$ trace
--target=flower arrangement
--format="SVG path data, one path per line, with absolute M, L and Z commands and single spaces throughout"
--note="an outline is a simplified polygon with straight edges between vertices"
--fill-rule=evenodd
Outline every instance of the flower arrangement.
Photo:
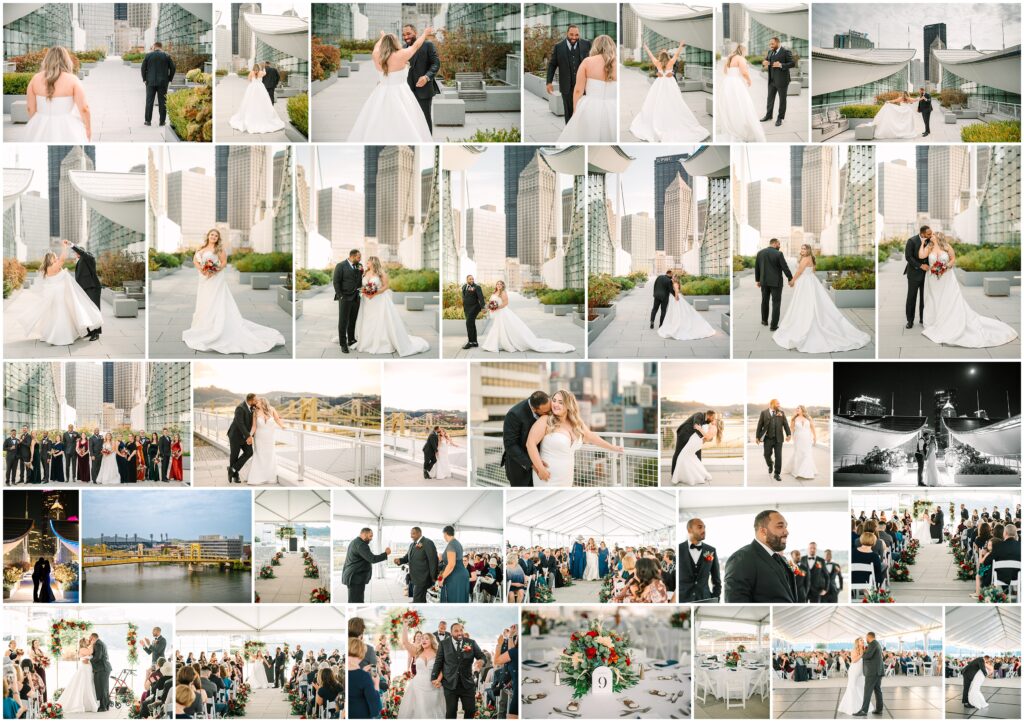
M 370 297 L 377 293 L 379 289 L 378 285 L 374 282 L 370 281 L 363 284 L 360 290 L 364 296 Z
M 475 711 L 472 719 L 497 719 L 497 711 L 494 705 L 487 702 L 482 693 L 478 691 L 475 698 Z
M 218 260 L 214 258 L 207 258 L 202 267 L 202 271 L 205 273 L 215 273 L 220 271 L 220 265 Z
M 135 694 L 131 688 L 126 686 L 118 686 L 115 690 L 115 701 L 117 705 L 126 705 L 130 706 L 134 704 L 136 700 Z
M 404 696 L 410 673 L 406 673 L 401 676 L 391 681 L 391 685 L 387 691 L 383 696 L 382 702 L 381 719 L 398 719 L 400 705 Z
M 129 707 L 128 714 L 128 719 L 143 719 L 142 708 L 141 702 L 137 702 Z
M 290 711 L 292 716 L 302 718 L 306 718 L 306 701 L 297 688 L 293 685 L 286 686 L 286 693 L 287 699 L 290 705 Z
M 976 568 L 971 560 L 966 559 L 958 563 L 957 568 L 957 579 L 963 581 L 970 581 L 974 579 L 976 575 Z
M 573 687 L 572 697 L 578 699 L 591 692 L 593 671 L 598 667 L 607 666 L 612 671 L 612 690 L 617 693 L 637 685 L 639 678 L 638 671 L 632 668 L 629 639 L 615 631 L 603 629 L 601 621 L 590 621 L 587 629 L 571 634 L 568 646 L 562 650 L 557 667 L 563 684 Z
M 256 653 L 264 650 L 266 646 L 266 643 L 258 640 L 249 640 L 243 643 L 242 653 L 245 660 L 249 661 L 254 657 Z
M 405 608 L 403 609 L 396 609 L 389 612 L 386 622 L 386 631 L 389 645 L 393 648 L 398 646 L 401 627 L 405 624 L 411 632 L 420 628 L 422 620 L 419 614 L 414 610 Z
M 53 656 L 59 658 L 61 655 L 64 643 L 70 640 L 71 637 L 79 637 L 81 633 L 86 632 L 92 628 L 92 623 L 83 621 L 59 619 L 51 624 L 50 651 Z
M 137 636 L 138 626 L 130 622 L 128 624 L 128 630 L 126 635 L 127 653 L 129 664 L 133 666 L 138 663 Z
M 861 601 L 863 603 L 893 603 L 896 601 L 886 589 L 880 587 L 880 588 L 871 591 L 864 596 Z
M 555 602 L 552 590 L 546 585 L 538 585 L 536 589 L 535 598 L 536 603 L 546 604 Z
M 260 568 L 259 577 L 261 579 L 271 579 L 276 577 L 275 573 L 271 565 L 264 565 Z
M 330 600 L 330 593 L 328 589 L 324 587 L 317 587 L 310 592 L 309 603 L 328 603 Z
M 687 626 L 689 619 L 689 611 L 680 611 L 672 614 L 670 618 L 670 626 L 673 628 L 684 628 Z
M 938 278 L 940 278 L 948 269 L 947 264 L 937 260 L 936 262 L 930 265 L 929 270 L 930 273 Z
M 916 557 L 920 549 L 920 541 L 917 539 L 912 539 L 901 554 L 901 562 L 907 565 L 913 565 L 916 561 Z
M 894 582 L 909 582 L 913 581 L 909 572 L 909 568 L 905 563 L 894 561 L 890 569 L 890 580 Z
M 280 566 L 283 555 L 281 552 L 278 552 L 272 557 L 270 562 L 272 566 Z
M 615 571 L 611 571 L 602 579 L 602 586 L 599 592 L 599 601 L 602 603 L 606 603 L 611 600 L 614 593 Z
M 63 709 L 61 704 L 54 702 L 45 702 L 40 707 L 38 713 L 38 719 L 64 719 Z
M 532 629 L 535 625 L 538 629 L 538 635 L 545 635 L 549 630 L 549 620 L 537 613 L 532 611 L 524 610 L 521 615 L 521 622 L 522 634 L 528 636 L 532 635 Z
M 319 567 L 311 559 L 307 559 L 304 568 L 304 577 L 316 579 L 320 577 Z
M 979 602 L 986 603 L 1007 603 L 1009 600 L 1008 596 L 999 586 L 991 585 L 982 588 L 980 592 L 977 596 Z
M 742 657 L 738 651 L 733 651 L 725 654 L 725 658 L 724 662 L 726 667 L 737 668 Z
M 495 300 L 490 300 L 487 304 L 487 309 L 492 312 L 496 311 L 499 307 L 499 303 Z

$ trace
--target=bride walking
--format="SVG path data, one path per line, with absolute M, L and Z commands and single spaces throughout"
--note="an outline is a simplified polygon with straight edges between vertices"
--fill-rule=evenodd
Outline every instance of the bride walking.
M 190 328 L 182 332 L 182 340 L 190 348 L 197 351 L 214 351 L 224 354 L 252 354 L 263 353 L 286 343 L 284 337 L 277 329 L 259 325 L 243 317 L 231 293 L 224 272 L 227 267 L 227 253 L 218 230 L 212 229 L 207 233 L 203 246 L 196 251 L 193 258 L 193 264 L 200 274 L 197 289 L 195 310 Z
M 673 295 L 668 301 L 666 314 L 664 320 L 658 329 L 658 335 L 662 338 L 680 340 L 695 340 L 709 337 L 714 335 L 714 329 L 681 295 L 679 279 L 673 275 L 672 280 Z
M 859 637 L 855 639 L 851 663 L 849 668 L 847 685 L 837 711 L 850 716 L 856 715 L 860 710 L 864 701 L 865 676 L 863 670 L 863 662 L 862 657 L 865 650 L 865 645 L 863 639 Z M 871 700 L 871 712 L 876 713 L 875 701 Z
M 285 429 L 278 411 L 271 406 L 265 397 L 258 397 L 254 405 L 253 422 L 250 434 L 253 438 L 253 455 L 247 463 L 248 471 L 243 468 L 241 475 L 245 477 L 248 485 L 277 484 L 277 471 L 275 441 L 276 428 Z
M 645 43 L 643 47 L 658 75 L 651 85 L 640 111 L 630 124 L 630 132 L 639 139 L 650 142 L 699 142 L 708 137 L 711 133 L 700 124 L 684 101 L 674 74 L 674 68 L 686 43 L 681 41 L 674 54 L 670 56 L 667 50 L 661 50 L 656 58 Z
M 571 391 L 562 389 L 550 397 L 550 414 L 537 418 L 530 431 L 525 446 L 533 466 L 533 487 L 573 487 L 575 475 L 575 454 L 585 442 L 613 453 L 620 454 L 625 450 L 621 447 L 612 445 L 591 430 L 582 420 L 577 400 Z
M 248 76 L 248 84 L 237 111 L 230 119 L 229 123 L 232 128 L 239 131 L 254 134 L 267 133 L 279 131 L 285 127 L 285 123 L 276 113 L 268 92 L 263 83 L 263 79 L 266 75 L 266 66 L 261 63 L 255 63 Z
M 716 414 L 714 421 L 695 428 L 678 456 L 671 480 L 673 484 L 684 484 L 689 486 L 711 483 L 712 476 L 703 464 L 701 458 L 697 456 L 706 441 L 713 440 L 717 443 L 721 443 L 724 432 L 724 418 Z
M 723 67 L 724 77 L 715 89 L 716 101 L 716 119 L 718 123 L 718 140 L 726 142 L 765 142 L 766 137 L 749 91 L 752 84 L 748 63 L 745 56 L 746 50 L 744 46 L 738 44 L 725 60 Z
M 807 244 L 802 244 L 797 271 L 790 282 L 794 292 L 773 336 L 774 342 L 783 348 L 792 349 L 805 353 L 822 353 L 848 351 L 860 348 L 870 342 L 871 336 L 855 327 L 835 305 L 814 272 L 816 263 L 811 247 Z
M 252 659 L 248 673 L 248 680 L 253 689 L 264 689 L 270 687 L 268 681 L 267 666 L 262 652 L 257 652 Z
M 598 548 L 594 539 L 590 538 L 587 543 L 586 548 L 585 567 L 583 577 L 583 581 L 599 581 L 601 578 L 599 572 L 599 567 Z
M 452 440 L 447 431 L 442 428 L 438 433 L 438 446 L 436 458 L 436 462 L 432 468 L 429 476 L 434 479 L 449 479 L 452 475 L 449 452 L 453 444 Z
M 398 711 L 398 719 L 445 719 L 445 710 L 444 697 L 440 686 L 436 687 L 431 682 L 431 672 L 437 652 L 438 640 L 432 633 L 417 633 L 410 642 L 407 624 L 402 624 L 401 643 L 408 655 L 411 667 L 415 664 L 415 671 L 407 683 Z M 443 674 L 437 678 L 442 679 Z
M 607 35 L 599 35 L 592 43 L 589 57 L 582 61 L 577 72 L 573 95 L 573 114 L 558 138 L 558 142 L 615 142 L 617 133 L 616 118 L 617 95 L 616 72 L 616 52 L 615 41 Z
M 917 101 L 911 98 L 907 92 L 903 92 L 899 98 L 886 102 L 876 114 L 872 122 L 875 139 L 893 139 L 912 138 L 922 135 L 924 130 L 924 123 L 922 117 L 917 111 Z
M 379 82 L 364 103 L 348 138 L 348 142 L 386 143 L 401 142 L 432 142 L 432 136 L 422 110 L 408 83 L 409 61 L 433 32 L 433 28 L 427 27 L 408 48 L 402 49 L 395 34 L 382 32 L 372 52 L 373 62 L 380 76 Z
M 29 120 L 26 126 L 26 141 L 31 142 L 77 144 L 91 142 L 91 116 L 83 85 L 75 73 L 70 52 L 65 47 L 56 46 L 48 49 L 40 65 L 40 70 L 30 79 L 26 93 L 26 103 Z
M 429 348 L 429 341 L 409 334 L 393 302 L 387 273 L 383 269 L 380 259 L 375 256 L 370 256 L 363 274 L 361 291 L 362 300 L 356 322 L 356 343 L 353 350 L 371 354 L 395 354 L 404 357 L 426 352 Z
M 813 421 L 809 416 L 804 405 L 799 405 L 791 420 L 792 437 L 794 446 L 794 451 L 789 472 L 794 478 L 803 479 L 812 479 L 816 477 L 816 468 L 813 457 L 813 449 L 817 441 L 816 431 Z
M 496 281 L 495 290 L 488 302 L 487 307 L 491 320 L 491 324 L 480 348 L 484 351 L 495 353 L 502 351 L 512 352 L 529 351 L 544 353 L 568 353 L 576 350 L 569 344 L 537 337 L 523 321 L 509 307 L 509 298 L 504 281 Z

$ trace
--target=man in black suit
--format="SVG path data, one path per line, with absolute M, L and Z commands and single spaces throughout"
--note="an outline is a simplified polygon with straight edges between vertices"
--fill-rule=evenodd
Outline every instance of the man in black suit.
M 965 505 L 966 504 L 961 504 L 960 512 L 960 516 L 962 521 L 966 521 L 969 517 L 969 513 Z
M 49 561 L 41 556 L 36 562 L 33 568 L 32 581 L 33 579 L 33 602 L 37 603 L 42 602 L 45 595 L 45 590 L 50 586 L 50 581 L 51 567 Z
M 934 540 L 941 542 L 943 538 L 944 520 L 944 513 L 940 506 L 936 506 L 935 510 L 930 517 L 930 537 Z
M 533 487 L 532 475 L 533 467 L 525 446 L 531 428 L 536 420 L 550 412 L 550 399 L 544 391 L 535 391 L 529 398 L 516 404 L 507 412 L 503 421 L 503 452 L 501 463 L 511 486 L 516 487 Z M 546 469 L 538 474 L 547 474 Z
M 393 560 L 396 565 L 408 564 L 411 581 L 413 603 L 426 603 L 426 592 L 433 586 L 437 579 L 439 562 L 436 547 L 432 540 L 423 536 L 421 528 L 417 526 L 409 530 L 412 543 L 405 555 L 401 557 L 397 557 Z
M 32 460 L 32 437 L 27 427 L 23 427 L 18 449 L 18 453 L 19 483 L 27 483 L 27 476 L 31 475 L 30 471 Z M 65 477 L 70 481 L 72 477 Z
M 663 324 L 667 309 L 669 300 L 673 293 L 672 271 L 670 268 L 666 273 L 658 276 L 655 280 L 653 286 L 653 295 L 654 301 L 650 316 L 650 328 L 653 329 L 656 316 L 658 316 L 660 309 L 659 328 Z
M 565 41 L 559 41 L 552 50 L 548 65 L 546 79 L 546 90 L 549 95 L 554 93 L 553 81 L 557 70 L 559 90 L 563 102 L 564 120 L 567 125 L 573 115 L 573 92 L 576 81 L 577 72 L 582 61 L 589 56 L 591 47 L 590 41 L 581 39 L 578 26 L 570 25 L 567 29 Z
M 923 481 L 924 466 L 924 462 L 927 451 L 927 437 L 922 433 L 918 438 L 915 447 L 914 456 L 917 467 L 917 486 L 926 486 Z
M 434 44 L 427 39 L 410 59 L 407 79 L 409 86 L 416 98 L 424 115 L 431 133 L 432 131 L 432 99 L 441 92 L 436 76 L 440 68 L 440 60 Z M 417 30 L 412 24 L 405 24 L 402 29 L 402 37 L 406 48 L 410 48 L 417 40 Z
M 62 245 L 69 246 L 76 255 L 75 279 L 78 284 L 86 293 L 97 308 L 101 310 L 101 292 L 102 286 L 97 274 L 95 257 L 83 248 L 76 245 L 71 245 L 69 241 L 64 240 Z M 89 341 L 96 341 L 102 332 L 102 326 L 94 329 L 89 329 Z
M 356 344 L 355 330 L 360 301 L 360 290 L 362 286 L 362 277 L 361 254 L 359 250 L 351 249 L 347 259 L 337 264 L 334 269 L 332 281 L 335 292 L 334 300 L 339 302 L 339 321 L 338 325 L 339 341 L 343 353 L 349 353 L 349 346 Z
M 432 633 L 439 644 L 452 635 L 447 629 L 446 621 L 442 619 L 439 621 L 437 630 Z
M 833 561 L 831 549 L 826 549 L 824 553 L 824 561 L 823 566 L 828 576 L 829 583 L 827 592 L 824 598 L 822 599 L 823 603 L 838 603 L 839 593 L 843 588 L 843 579 L 841 567 Z
M 286 661 L 286 657 L 283 651 L 280 647 L 277 646 L 274 661 L 274 687 L 279 688 L 284 686 L 284 672 Z
M 962 693 L 962 705 L 968 709 L 977 709 L 974 705 L 970 704 L 968 700 L 970 688 L 975 677 L 979 673 L 987 677 L 989 672 L 993 669 L 990 655 L 976 658 L 962 668 L 961 672 L 961 676 L 963 684 Z
M 715 413 L 712 409 L 707 411 L 695 413 L 685 420 L 676 430 L 676 439 L 674 452 L 671 465 L 671 472 L 674 472 L 679 455 L 692 435 L 696 433 L 703 433 L 697 428 L 715 422 Z M 699 449 L 696 453 L 697 459 L 702 459 L 701 452 Z
M 789 563 L 780 553 L 785 552 L 788 530 L 785 518 L 777 510 L 764 510 L 755 517 L 754 523 L 755 539 L 749 544 L 739 549 L 728 558 L 725 571 L 725 603 L 764 603 L 787 604 L 796 603 L 796 591 L 795 578 Z
M 473 719 L 476 709 L 476 683 L 474 677 L 474 662 L 486 660 L 485 655 L 475 641 L 464 635 L 462 623 L 454 623 L 451 629 L 451 636 L 439 644 L 430 675 L 434 688 L 443 688 L 446 719 L 457 719 L 458 707 L 461 702 L 464 719 Z
M 769 51 L 762 62 L 763 67 L 767 69 L 768 77 L 768 87 L 766 115 L 760 119 L 762 123 L 773 119 L 775 100 L 777 95 L 779 101 L 778 113 L 776 117 L 775 126 L 781 126 L 785 116 L 787 104 L 787 94 L 790 81 L 790 71 L 795 65 L 791 51 L 782 47 L 778 37 L 771 37 L 769 44 Z
M 799 566 L 805 575 L 807 590 L 807 602 L 814 604 L 823 603 L 826 599 L 829 587 L 830 577 L 824 566 L 824 560 L 817 556 L 816 542 L 811 541 L 808 546 L 808 554 L 802 558 Z
M 371 580 L 373 564 L 379 563 L 386 560 L 391 551 L 390 546 L 379 554 L 374 554 L 369 545 L 374 535 L 372 530 L 367 527 L 361 530 L 359 534 L 350 544 L 347 551 L 342 576 L 342 581 L 348 588 L 348 603 L 361 603 L 365 601 L 365 587 Z
M 161 42 L 154 42 L 151 52 L 147 53 L 141 66 L 141 75 L 146 87 L 146 99 L 144 123 L 147 127 L 151 125 L 154 100 L 158 100 L 159 112 L 159 125 L 165 125 L 166 119 L 166 98 L 168 87 L 176 72 L 175 64 L 171 56 L 163 51 Z
M 40 450 L 41 478 L 44 483 L 51 478 L 50 473 L 51 455 L 53 444 L 49 436 L 48 432 L 43 432 L 42 438 L 39 442 Z
M 852 716 L 859 717 L 866 717 L 871 703 L 872 694 L 875 698 L 875 704 L 873 714 L 878 715 L 883 714 L 883 699 L 881 685 L 881 681 L 884 675 L 883 652 L 873 632 L 868 632 L 866 636 L 867 644 L 862 656 L 863 663 L 862 667 L 865 678 L 862 708 Z
M 989 558 L 992 563 L 1007 561 L 1021 562 L 1021 547 L 1016 525 L 1008 523 L 1004 526 L 1003 540 L 994 546 Z M 1019 577 L 1019 569 L 999 569 L 993 571 L 1001 583 L 1008 584 Z
M 142 639 L 142 645 L 144 652 L 150 654 L 152 663 L 155 667 L 159 659 L 165 656 L 167 641 L 162 635 L 162 631 L 160 627 L 154 627 L 152 631 L 152 640 L 148 639 Z
M 5 479 L 7 485 L 15 485 L 17 477 L 17 472 L 19 465 L 19 448 L 20 444 L 17 429 L 12 428 L 10 436 L 4 439 L 3 449 L 4 453 L 6 474 Z
M 777 330 L 781 309 L 783 274 L 792 284 L 792 275 L 785 258 L 780 249 L 781 243 L 776 237 L 769 240 L 769 246 L 760 250 L 755 257 L 755 266 L 754 270 L 755 286 L 761 290 L 761 322 L 763 326 L 769 326 L 769 300 L 771 303 L 771 316 L 770 331 Z
M 75 448 L 79 435 L 75 430 L 73 425 L 69 424 L 67 430 L 63 433 L 61 438 L 64 449 L 64 457 L 63 461 L 65 469 L 64 479 L 70 482 L 73 478 L 71 474 L 74 466 Z
M 462 348 L 466 350 L 478 346 L 476 324 L 477 316 L 484 307 L 485 301 L 482 288 L 476 284 L 473 276 L 469 275 L 461 289 L 462 301 L 466 321 L 467 333 L 467 342 Z
M 921 135 L 926 138 L 930 133 L 930 117 L 932 110 L 932 98 L 925 88 L 921 86 L 920 91 L 920 98 L 918 103 L 917 112 L 921 113 L 926 131 Z
M 158 439 L 158 452 L 160 460 L 161 481 L 168 482 L 168 475 L 171 458 L 171 447 L 172 441 L 167 428 L 163 428 L 161 436 Z
M 929 226 L 924 225 L 919 228 L 919 233 L 908 240 L 905 246 L 905 255 L 906 265 L 904 273 L 907 277 L 906 317 L 907 321 L 906 326 L 907 330 L 913 328 L 915 309 L 917 305 L 919 322 L 923 323 L 924 291 L 924 284 L 930 267 L 926 259 L 921 259 L 918 255 L 923 245 L 928 247 L 931 243 L 932 231 Z
M 715 547 L 705 543 L 706 530 L 704 522 L 698 518 L 692 518 L 687 523 L 688 541 L 679 545 L 678 563 L 679 571 L 679 598 L 681 602 L 718 602 L 721 594 L 721 581 L 719 560 Z
M 250 393 L 245 396 L 245 401 L 237 406 L 235 410 L 233 420 L 228 430 L 227 435 L 229 442 L 229 483 L 241 483 L 239 472 L 251 457 L 253 453 L 253 438 L 252 434 L 253 408 L 256 398 L 256 394 Z
M 100 639 L 98 634 L 93 633 L 89 636 L 93 643 L 93 652 L 90 662 L 92 668 L 94 688 L 99 705 L 98 711 L 108 711 L 110 704 L 109 683 L 111 667 L 106 646 Z
M 98 477 L 100 467 L 102 463 L 103 437 L 99 428 L 95 428 L 93 434 L 88 437 L 88 447 L 90 458 L 91 478 L 94 484 Z
M 280 74 L 271 61 L 264 61 L 264 75 L 262 82 L 267 91 L 272 105 L 276 103 L 276 99 L 275 95 L 276 89 L 280 82 Z
M 762 410 L 756 428 L 756 444 L 763 444 L 763 454 L 769 472 L 776 481 L 781 481 L 782 453 L 784 441 L 788 441 L 791 436 L 791 431 L 785 415 L 781 408 L 777 399 L 771 399 L 768 409 Z
M 439 426 L 434 426 L 427 439 L 422 449 L 424 458 L 423 467 L 423 475 L 424 479 L 430 479 L 430 473 L 432 469 L 437 462 L 437 454 L 439 441 L 438 436 Z

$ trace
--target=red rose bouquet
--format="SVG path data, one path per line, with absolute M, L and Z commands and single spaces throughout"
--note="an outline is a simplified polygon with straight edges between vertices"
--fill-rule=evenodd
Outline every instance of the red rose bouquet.
M 632 652 L 628 638 L 613 630 L 605 630 L 600 621 L 595 620 L 590 622 L 586 631 L 575 632 L 571 635 L 568 646 L 562 651 L 557 664 L 562 683 L 573 687 L 572 695 L 574 699 L 580 699 L 591 691 L 593 673 L 596 668 L 606 666 L 612 670 L 612 692 L 621 692 L 636 685 L 639 680 L 639 672 L 632 667 L 630 656 Z
M 496 311 L 499 307 L 499 303 L 495 300 L 490 300 L 487 304 L 487 309 L 492 312 Z
M 948 269 L 948 265 L 941 261 L 937 261 L 930 265 L 929 272 L 938 278 L 942 276 Z
M 221 271 L 220 265 L 218 260 L 214 258 L 208 258 L 203 264 L 202 269 L 203 273 L 215 273 Z
M 361 291 L 365 296 L 370 297 L 377 293 L 379 289 L 378 285 L 371 281 L 366 283 L 361 287 Z

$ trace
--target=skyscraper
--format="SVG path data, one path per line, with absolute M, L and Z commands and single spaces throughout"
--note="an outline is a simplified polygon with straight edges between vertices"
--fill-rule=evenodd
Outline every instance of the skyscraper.
M 339 260 L 346 258 L 349 250 L 362 245 L 363 240 L 364 196 L 351 184 L 317 190 L 317 226 L 320 233 L 331 241 L 332 258 Z
M 75 409 L 76 421 L 76 426 L 92 428 L 101 425 L 103 388 L 102 381 L 102 364 L 93 362 L 73 362 L 65 364 L 65 391 L 68 405 Z
M 790 245 L 792 223 L 790 214 L 792 194 L 788 185 L 784 184 L 780 178 L 771 178 L 748 183 L 748 223 L 760 232 L 762 241 L 774 237 L 780 240 L 784 252 L 788 255 L 795 255 Z
M 506 221 L 505 230 L 505 257 L 518 257 L 518 221 L 516 209 L 520 175 L 536 154 L 538 149 L 532 146 L 504 145 L 504 209 Z
M 868 34 L 850 29 L 847 32 L 834 34 L 833 41 L 833 48 L 871 48 L 875 47 L 874 42 L 869 39 Z
M 586 180 L 584 176 L 574 176 L 572 191 L 571 219 L 565 248 L 564 267 L 565 288 L 583 289 L 585 285 L 586 267 L 586 248 L 585 209 L 586 197 L 585 186 Z
M 376 211 L 378 160 L 385 146 L 364 146 L 364 236 L 376 239 L 377 233 L 377 220 Z
M 719 277 L 728 277 L 731 272 L 731 246 L 729 229 L 730 219 L 730 187 L 731 179 L 729 175 L 716 175 L 708 178 L 708 195 L 705 206 L 706 210 L 700 241 L 699 272 L 703 275 Z
M 805 233 L 817 236 L 824 230 L 831 217 L 836 193 L 832 187 L 833 167 L 837 150 L 832 146 L 809 145 L 804 148 L 802 161 L 801 204 L 802 227 Z
M 994 145 L 987 148 L 989 159 L 984 177 L 979 170 L 979 242 L 986 243 L 1020 245 L 1021 237 L 1020 201 L 1021 195 L 1021 154 L 1019 146 L 1005 145 Z
M 105 404 L 113 404 L 114 394 L 114 366 L 113 362 L 103 362 L 103 391 L 102 402 Z
M 47 198 L 41 197 L 38 191 L 30 191 L 21 195 L 14 204 L 4 213 L 3 220 L 4 254 L 13 259 L 17 253 L 15 246 L 15 236 L 24 244 L 26 259 L 40 259 L 51 248 L 51 239 L 49 231 L 50 204 Z
M 184 362 L 154 362 L 149 365 L 145 396 L 145 421 L 147 429 L 176 429 L 182 436 L 183 443 L 187 443 L 191 412 L 190 373 L 189 364 Z
M 657 157 L 654 162 L 654 198 L 655 220 L 655 236 L 656 250 L 665 252 L 665 234 L 664 201 L 665 193 L 671 183 L 678 177 L 682 177 L 686 184 L 690 185 L 692 181 L 688 174 L 684 169 L 681 162 L 689 157 L 688 153 Z
M 631 254 L 631 272 L 642 271 L 650 274 L 654 274 L 655 228 L 654 220 L 646 211 L 623 216 L 621 226 L 621 243 L 623 250 Z
M 87 147 L 93 151 L 91 156 L 83 146 L 73 146 L 60 162 L 59 169 L 58 191 L 55 195 L 59 212 L 58 237 L 69 240 L 73 244 L 85 244 L 88 239 L 88 213 L 80 194 L 74 189 L 69 176 L 70 170 L 94 170 L 95 147 Z M 51 196 L 51 207 L 54 203 Z
M 229 182 L 228 169 L 231 146 L 218 144 L 215 148 L 215 191 L 216 195 L 215 214 L 216 223 L 228 223 L 228 186 Z
M 840 255 L 873 255 L 875 231 L 875 174 L 876 170 L 874 145 L 853 144 L 848 146 L 844 188 L 842 194 L 843 199 L 839 230 L 839 244 L 838 248 Z
M 467 209 L 466 218 L 466 236 L 465 243 L 467 255 L 476 263 L 476 280 L 480 283 L 492 283 L 504 277 L 505 264 L 504 243 L 505 217 L 494 205 L 485 205 L 480 207 Z
M 239 233 L 242 246 L 249 246 L 249 232 L 258 216 L 259 209 L 265 208 L 267 195 L 269 152 L 267 147 L 256 145 L 235 145 L 230 147 L 227 166 L 228 194 L 227 221 L 232 231 Z
M 555 224 L 555 201 L 557 190 L 557 175 L 537 151 L 531 160 L 519 175 L 515 211 L 517 215 L 517 245 L 519 262 L 528 266 L 535 276 L 540 273 L 542 265 L 553 256 L 560 230 Z
M 386 146 L 379 154 L 376 183 L 377 206 L 376 211 L 376 224 L 378 247 L 383 254 L 387 248 L 390 260 L 397 260 L 401 240 L 408 235 L 418 217 L 418 210 L 414 205 L 414 184 L 419 184 L 419 174 L 415 166 L 416 154 L 413 148 L 407 145 Z
M 87 50 L 100 49 L 110 51 L 113 43 L 114 13 L 114 3 L 77 3 L 79 24 L 85 33 L 85 46 Z
M 666 189 L 661 204 L 664 227 L 664 251 L 671 257 L 677 265 L 682 265 L 684 255 L 692 249 L 695 231 L 694 222 L 693 192 L 691 186 L 678 175 Z M 656 197 L 655 208 L 660 206 Z
M 167 176 L 167 206 L 166 210 L 168 218 L 180 226 L 182 236 L 181 241 L 182 247 L 202 245 L 206 234 L 216 223 L 215 207 L 217 199 L 217 183 L 215 178 L 207 175 L 204 168 L 198 167 L 171 172 Z
M 802 174 L 804 145 L 791 145 L 790 150 L 790 215 L 791 225 L 795 227 L 802 227 L 803 223 L 802 212 Z
M 367 17 L 368 23 L 367 38 L 378 38 L 381 32 L 390 33 L 395 33 L 402 23 L 402 8 L 400 3 L 387 4 L 379 2 L 375 3 L 358 3 L 360 12 Z
M 53 429 L 62 425 L 61 412 L 64 385 L 62 365 L 58 362 L 28 362 L 8 361 L 3 364 L 4 392 L 4 421 L 9 428 L 25 426 L 31 429 Z
M 923 27 L 924 73 L 925 80 L 935 84 L 940 82 L 940 67 L 933 51 L 947 48 L 946 29 L 945 23 L 928 24 Z
M 896 159 L 892 161 L 878 163 L 877 176 L 878 212 L 884 222 L 883 236 L 887 238 L 913 235 L 916 231 L 915 227 L 917 218 L 917 175 L 914 168 L 909 167 L 905 160 Z
M 142 400 L 144 364 L 136 362 L 115 362 L 111 364 L 113 391 L 110 399 L 104 398 L 104 403 L 112 403 L 125 420 L 130 420 L 130 413 L 133 407 Z M 161 364 L 154 363 L 148 365 L 148 369 Z
M 944 146 L 935 145 L 928 147 L 928 216 L 943 230 L 951 227 L 953 219 L 963 208 L 964 193 L 970 186 L 970 160 L 968 148 L 962 145 Z
M 70 48 L 74 47 L 74 34 L 73 7 L 72 3 L 38 3 L 21 7 L 35 7 L 31 11 L 23 14 L 19 13 L 17 19 L 12 19 L 4 12 L 3 36 L 4 54 L 5 59 L 58 46 Z
M 918 145 L 916 148 L 916 209 L 918 213 L 928 213 L 929 193 L 928 166 L 929 146 L 925 145 Z
M 246 59 L 254 56 L 255 48 L 252 37 L 252 30 L 244 18 L 244 13 L 257 14 L 261 12 L 261 3 L 231 3 L 232 21 L 231 27 L 232 37 L 232 54 L 241 58 Z
M 48 187 L 50 207 L 49 228 L 49 236 L 57 238 L 70 238 L 68 234 L 62 231 L 61 221 L 63 214 L 62 209 L 81 205 L 78 193 L 72 189 L 65 173 L 68 168 L 95 169 L 95 146 L 49 145 L 47 149 L 48 165 Z M 66 169 L 64 163 L 65 159 L 74 152 L 72 160 Z M 62 191 L 66 186 L 68 195 L 73 194 L 71 198 L 62 198 Z M 71 231 L 80 232 L 79 224 L 74 227 Z
M 933 411 L 931 420 L 933 430 L 936 435 L 939 448 L 944 450 L 949 444 L 949 433 L 942 421 L 943 418 L 955 417 L 959 415 L 958 410 L 959 403 L 958 392 L 956 388 L 935 391 L 933 395 Z

